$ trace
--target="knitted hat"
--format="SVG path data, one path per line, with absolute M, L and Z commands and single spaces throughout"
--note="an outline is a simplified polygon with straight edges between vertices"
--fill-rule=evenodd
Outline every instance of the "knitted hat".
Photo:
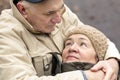
M 105 55 L 108 47 L 107 41 L 107 37 L 100 31 L 95 28 L 88 25 L 80 25 L 82 26 L 72 28 L 72 30 L 68 31 L 67 36 L 68 37 L 72 35 L 73 34 L 82 34 L 87 36 L 91 42 L 97 54 L 99 60 L 104 60 Z

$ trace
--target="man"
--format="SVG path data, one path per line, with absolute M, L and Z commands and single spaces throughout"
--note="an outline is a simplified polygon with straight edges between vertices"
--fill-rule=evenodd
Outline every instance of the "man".
M 64 4 L 63 0 L 10 0 L 10 2 L 12 9 L 2 11 L 2 13 L 0 17 L 0 60 L 0 80 L 49 80 L 47 79 L 56 80 L 76 80 L 76 79 L 80 80 L 84 80 L 82 75 L 83 75 L 80 71 L 68 72 L 56 75 L 57 76 L 42 76 L 45 75 L 50 75 L 51 64 L 50 63 L 51 59 L 51 55 L 46 54 L 52 52 L 61 52 L 63 48 L 63 40 L 65 37 L 65 32 L 67 32 L 71 26 L 72 25 L 76 25 L 74 26 L 80 25 L 84 25 L 78 19 L 76 15 L 71 12 Z M 106 57 L 107 60 L 96 65 L 94 69 L 96 71 L 100 69 L 103 70 L 105 69 L 106 76 L 105 79 L 107 80 L 112 79 L 108 76 L 112 76 L 112 78 L 116 79 L 116 76 L 118 68 L 118 64 L 116 59 L 120 59 L 119 54 L 117 50 L 114 45 L 110 41 L 109 48 Z M 86 71 L 86 75 L 89 76 L 89 72 L 93 73 L 90 71 L 87 73 Z M 109 66 L 110 63 L 115 65 Z

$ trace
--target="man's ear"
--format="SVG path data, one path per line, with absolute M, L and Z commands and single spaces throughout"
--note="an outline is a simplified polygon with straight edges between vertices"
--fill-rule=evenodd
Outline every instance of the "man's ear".
M 20 13 L 26 18 L 27 16 L 26 12 L 26 8 L 24 6 L 21 2 L 18 2 L 17 5 L 16 5 Z

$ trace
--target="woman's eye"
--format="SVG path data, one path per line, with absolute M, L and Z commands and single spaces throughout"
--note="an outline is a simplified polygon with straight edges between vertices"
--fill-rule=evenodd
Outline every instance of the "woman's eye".
M 64 45 L 67 46 L 71 46 L 73 44 L 70 42 L 68 42 Z
M 80 46 L 87 47 L 87 44 L 83 43 L 81 43 Z

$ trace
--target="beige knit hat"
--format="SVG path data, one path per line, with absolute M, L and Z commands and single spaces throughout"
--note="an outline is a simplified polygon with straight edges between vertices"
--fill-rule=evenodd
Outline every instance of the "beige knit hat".
M 107 41 L 107 37 L 100 31 L 93 27 L 88 25 L 82 25 L 77 27 L 71 28 L 73 29 L 67 32 L 67 37 L 71 36 L 73 34 L 83 34 L 87 36 L 90 40 L 97 54 L 99 60 L 104 60 L 105 55 L 108 47 Z

